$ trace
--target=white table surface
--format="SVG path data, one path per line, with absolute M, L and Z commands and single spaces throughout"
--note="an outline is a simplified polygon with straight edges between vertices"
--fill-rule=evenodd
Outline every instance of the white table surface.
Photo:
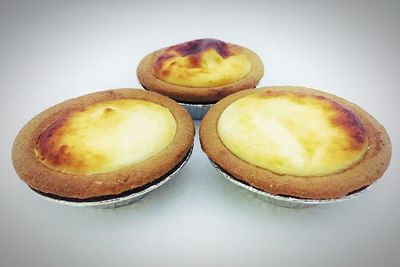
M 1 176 L 0 188 L 0 266 L 221 266 L 400 266 L 399 155 L 400 13 L 399 1 L 275 1 L 216 2 L 212 1 L 149 1 L 128 1 L 0 1 Z M 204 37 L 212 37 L 249 47 L 264 60 L 266 73 L 259 85 L 298 85 L 320 89 L 336 94 L 360 105 L 384 125 L 392 139 L 393 153 L 391 165 L 380 181 L 362 196 L 347 202 L 299 210 L 275 207 L 264 202 L 220 177 L 210 165 L 200 148 L 197 136 L 192 157 L 180 174 L 171 181 L 133 205 L 111 210 L 62 206 L 40 199 L 19 180 L 12 166 L 10 153 L 13 140 L 21 127 L 37 113 L 63 100 L 99 90 L 126 87 L 140 87 L 136 77 L 136 67 L 141 58 L 156 49 L 189 40 Z

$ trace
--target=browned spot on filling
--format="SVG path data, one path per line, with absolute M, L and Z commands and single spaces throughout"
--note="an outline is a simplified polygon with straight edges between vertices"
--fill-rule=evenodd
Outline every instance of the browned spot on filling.
M 154 70 L 157 72 L 161 69 L 165 61 L 175 56 L 172 54 L 163 54 L 159 56 L 154 64 Z
M 347 134 L 349 138 L 349 145 L 348 150 L 357 150 L 361 149 L 364 145 L 366 141 L 366 135 L 365 130 L 363 125 L 356 115 L 350 110 L 333 100 L 331 100 L 323 96 L 318 96 L 312 95 L 315 99 L 322 102 L 326 104 L 325 106 L 325 110 L 334 112 L 334 114 L 331 118 L 331 122 L 335 125 L 344 130 Z
M 111 115 L 115 114 L 115 109 L 114 109 L 110 107 L 106 107 L 103 112 L 103 118 L 107 118 L 113 116 Z
M 335 115 L 331 118 L 332 124 L 336 125 L 345 130 L 350 138 L 350 142 L 349 149 L 357 150 L 363 147 L 366 141 L 366 135 L 365 130 L 361 122 L 355 115 L 352 111 L 349 110 L 335 102 L 331 101 L 332 105 L 337 111 Z
M 201 65 L 201 55 L 197 54 L 195 55 L 189 56 L 190 67 L 194 68 L 202 66 Z
M 59 134 L 56 132 L 66 123 L 67 119 L 68 118 L 64 117 L 58 119 L 47 128 L 39 137 L 36 143 L 38 150 L 42 156 L 46 157 L 49 153 L 53 153 L 51 151 L 54 144 L 54 139 L 59 139 Z
M 321 103 L 324 110 L 329 113 L 333 113 L 331 119 L 331 123 L 336 126 L 342 129 L 346 132 L 349 137 L 349 150 L 357 150 L 361 149 L 364 145 L 366 141 L 366 132 L 362 123 L 352 111 L 347 109 L 343 106 L 338 103 L 323 96 L 315 95 L 308 95 L 303 93 L 295 92 L 267 91 L 260 96 L 262 96 L 267 98 L 272 97 L 286 96 L 290 98 L 297 103 L 302 104 L 306 104 L 309 99 L 312 98 Z
M 66 166 L 72 166 L 77 169 L 85 167 L 83 162 L 79 159 L 74 157 L 70 152 L 70 147 L 69 147 L 61 142 L 61 137 L 65 134 L 64 127 L 68 120 L 68 116 L 65 116 L 58 119 L 49 126 L 39 137 L 36 143 L 36 148 L 39 153 L 39 159 L 48 163 L 53 166 L 65 167 Z
M 67 121 L 67 117 L 63 117 L 58 119 L 47 128 L 39 137 L 36 144 L 42 160 L 46 160 L 50 162 L 55 165 L 60 165 L 66 163 L 70 160 L 68 155 L 68 149 L 67 145 L 58 143 L 62 134 L 61 130 Z
M 169 59 L 178 55 L 185 57 L 187 56 L 190 63 L 190 67 L 195 68 L 200 67 L 201 61 L 201 56 L 203 52 L 209 49 L 213 49 L 223 58 L 227 58 L 233 54 L 230 48 L 230 45 L 222 41 L 214 39 L 198 39 L 173 46 L 169 47 L 164 53 L 157 58 L 154 64 L 154 69 L 157 74 L 162 67 L 165 61 Z M 162 75 L 167 76 L 168 74 L 161 73 Z
M 332 124 L 344 130 L 347 134 L 349 138 L 349 150 L 357 150 L 361 149 L 364 145 L 366 141 L 366 135 L 364 127 L 362 123 L 354 113 L 340 104 L 333 100 L 327 98 L 323 96 L 312 95 L 312 97 L 324 104 L 325 111 L 335 113 L 331 118 Z
M 68 161 L 68 154 L 67 149 L 68 149 L 67 145 L 64 145 L 64 144 L 60 146 L 56 152 L 57 153 L 54 153 L 50 159 L 51 160 L 53 164 L 58 165 L 62 164 Z
M 228 44 L 222 41 L 214 39 L 197 39 L 199 40 L 195 40 L 176 45 L 169 48 L 168 50 L 172 50 L 177 51 L 180 55 L 185 56 L 199 54 L 208 49 L 214 49 L 224 58 L 228 57 L 231 55 Z

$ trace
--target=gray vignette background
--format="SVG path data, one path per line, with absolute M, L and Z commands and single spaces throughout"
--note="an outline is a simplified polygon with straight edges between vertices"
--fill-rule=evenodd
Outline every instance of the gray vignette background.
M 0 191 L 0 266 L 207 266 L 400 266 L 399 161 L 399 79 L 400 1 L 176 1 L 8 1 L 0 0 L 0 64 L 1 168 Z M 63 100 L 99 90 L 124 87 L 139 87 L 135 71 L 140 59 L 156 49 L 189 40 L 204 37 L 213 37 L 248 47 L 258 53 L 265 63 L 266 73 L 259 85 L 300 85 L 328 91 L 356 103 L 369 112 L 385 126 L 392 139 L 393 151 L 391 166 L 379 182 L 359 198 L 347 202 L 300 210 L 285 209 L 269 205 L 226 181 L 215 172 L 200 149 L 197 139 L 193 156 L 182 172 L 170 182 L 135 204 L 112 210 L 66 207 L 39 199 L 16 177 L 10 158 L 12 143 L 19 129 L 38 112 Z

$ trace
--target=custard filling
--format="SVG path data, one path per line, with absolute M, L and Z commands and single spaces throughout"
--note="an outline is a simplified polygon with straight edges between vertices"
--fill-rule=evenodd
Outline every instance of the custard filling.
M 168 48 L 163 54 L 159 55 L 155 62 L 153 69 L 156 77 L 159 79 L 172 84 L 190 87 L 211 87 L 220 86 L 233 83 L 245 77 L 251 71 L 251 63 L 248 57 L 243 53 L 239 47 L 218 40 L 210 39 L 200 39 L 184 43 Z
M 336 102 L 321 96 L 308 95 L 293 93 L 276 93 L 267 91 L 266 93 L 248 95 L 230 104 L 222 113 L 218 121 L 218 133 L 222 142 L 228 150 L 241 159 L 253 165 L 282 175 L 307 176 L 318 176 L 332 174 L 346 169 L 359 161 L 367 151 L 368 145 L 365 130 L 360 120 L 352 112 Z
M 134 99 L 120 99 L 92 104 L 81 110 L 73 111 L 65 116 L 58 119 L 47 128 L 38 138 L 35 153 L 41 162 L 49 168 L 65 173 L 76 174 L 94 174 L 112 172 L 146 160 L 156 155 L 162 151 L 170 144 L 174 137 L 177 129 L 177 124 L 169 109 L 152 102 Z

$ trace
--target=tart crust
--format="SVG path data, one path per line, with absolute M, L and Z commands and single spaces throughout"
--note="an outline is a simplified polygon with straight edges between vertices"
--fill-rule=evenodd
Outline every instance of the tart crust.
M 188 103 L 214 103 L 223 98 L 238 91 L 255 87 L 264 75 L 264 69 L 263 64 L 258 55 L 249 49 L 235 44 L 227 44 L 235 47 L 240 50 L 243 54 L 247 56 L 251 63 L 251 68 L 249 73 L 244 77 L 235 82 L 221 86 L 209 87 L 191 87 L 178 85 L 166 82 L 156 77 L 153 67 L 159 56 L 165 53 L 170 47 L 166 47 L 151 53 L 142 59 L 137 68 L 137 77 L 144 88 L 148 90 L 157 92 L 170 97 L 178 101 Z
M 12 160 L 15 169 L 20 178 L 32 188 L 41 192 L 53 194 L 61 197 L 82 199 L 106 196 L 117 195 L 130 190 L 141 187 L 161 177 L 175 167 L 187 154 L 193 145 L 194 133 L 194 125 L 186 110 L 173 100 L 159 94 L 138 89 L 115 89 L 90 94 L 68 100 L 49 108 L 36 116 L 21 129 L 14 142 L 12 150 Z M 60 172 L 45 166 L 34 153 L 39 136 L 59 118 L 80 109 L 92 104 L 117 99 L 138 99 L 152 102 L 168 108 L 176 121 L 177 127 L 175 135 L 170 144 L 162 151 L 149 159 L 136 163 L 124 168 L 109 172 L 96 174 L 72 174 Z
M 200 137 L 201 147 L 211 160 L 237 179 L 265 192 L 275 195 L 279 195 L 310 199 L 324 199 L 341 198 L 352 192 L 356 191 L 371 184 L 383 175 L 389 164 L 391 156 L 391 145 L 389 137 L 383 126 L 378 123 L 374 118 L 365 111 L 356 105 L 340 97 L 327 93 L 309 88 L 285 86 L 277 86 L 275 87 L 266 87 L 258 89 L 251 89 L 239 92 L 229 96 L 220 101 L 212 107 L 203 119 L 200 128 Z M 281 175 L 268 170 L 250 164 L 236 156 L 225 147 L 220 138 L 218 132 L 218 121 L 221 114 L 231 103 L 247 95 L 262 93 L 266 91 L 299 93 L 325 97 L 338 103 L 353 112 L 361 122 L 364 127 L 369 148 L 361 160 L 348 168 L 334 174 L 317 176 L 297 176 L 285 174 Z

